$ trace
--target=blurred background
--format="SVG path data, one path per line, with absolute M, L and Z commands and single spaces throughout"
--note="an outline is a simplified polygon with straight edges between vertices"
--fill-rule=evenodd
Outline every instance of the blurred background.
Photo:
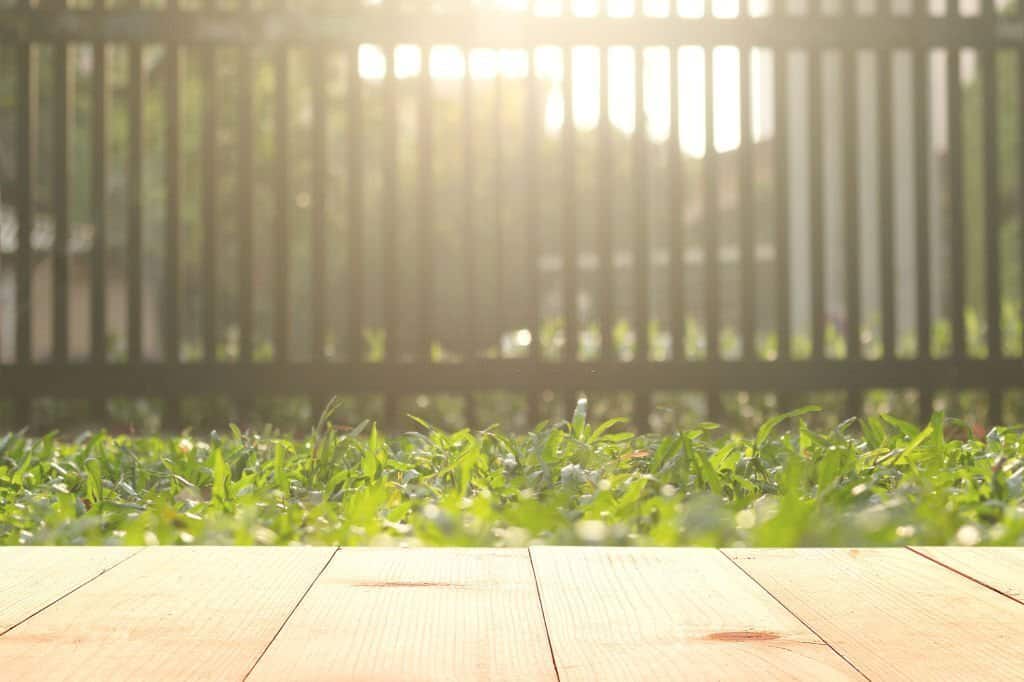
M 273 422 L 289 428 L 307 424 L 331 395 L 342 395 L 341 422 L 375 418 L 401 429 L 409 412 L 445 426 L 502 424 L 517 429 L 567 414 L 582 391 L 596 416 L 629 416 L 637 428 L 661 430 L 707 418 L 746 428 L 783 407 L 819 403 L 823 423 L 862 413 L 889 412 L 912 420 L 939 408 L 982 426 L 1024 418 L 1021 234 L 1024 157 L 1024 23 L 1015 2 L 702 0 L 193 2 L 0 1 L 0 425 L 45 428 L 102 424 L 127 431 Z

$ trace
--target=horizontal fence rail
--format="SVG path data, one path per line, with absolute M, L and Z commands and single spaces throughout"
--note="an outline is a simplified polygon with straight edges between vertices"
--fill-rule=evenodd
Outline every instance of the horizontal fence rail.
M 0 401 L 10 401 L 17 425 L 33 421 L 32 402 L 44 398 L 89 400 L 99 421 L 112 397 L 162 398 L 165 425 L 180 422 L 179 401 L 196 395 L 227 396 L 244 406 L 263 396 L 307 396 L 318 405 L 334 394 L 383 395 L 380 418 L 394 424 L 404 395 L 461 394 L 471 419 L 482 391 L 518 392 L 532 422 L 573 403 L 580 391 L 629 394 L 636 424 L 646 427 L 664 392 L 699 392 L 716 419 L 726 392 L 771 393 L 786 407 L 830 391 L 844 394 L 844 411 L 858 414 L 872 389 L 912 390 L 927 415 L 940 391 L 983 391 L 993 423 L 1016 413 L 1005 401 L 1024 389 L 1024 210 L 1024 18 L 1014 4 L 983 0 L 976 15 L 960 15 L 959 3 L 882 2 L 869 14 L 848 3 L 807 3 L 800 13 L 744 1 L 735 17 L 716 16 L 713 3 L 692 3 L 693 16 L 618 14 L 627 3 L 601 2 L 594 17 L 546 11 L 559 3 L 236 2 L 85 3 L 0 1 Z

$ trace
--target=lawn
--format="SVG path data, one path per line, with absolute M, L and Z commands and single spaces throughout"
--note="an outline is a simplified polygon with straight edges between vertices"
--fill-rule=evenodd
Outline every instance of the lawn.
M 983 435 L 937 413 L 924 429 L 887 416 L 852 421 L 814 432 L 804 424 L 813 407 L 765 422 L 755 433 L 737 436 L 707 423 L 666 435 L 641 435 L 624 432 L 619 421 L 589 424 L 582 400 L 570 422 L 541 425 L 525 435 L 499 430 L 444 432 L 419 421 L 416 432 L 385 438 L 368 422 L 354 428 L 338 427 L 326 415 L 304 440 L 271 432 L 188 434 L 172 437 L 131 437 L 94 433 L 67 440 L 55 434 L 35 439 L 12 433 L 0 437 L 0 544 L 287 544 L 517 546 L 535 543 L 566 544 L 761 546 L 945 544 L 1024 544 L 1024 439 L 1017 428 L 996 428 Z

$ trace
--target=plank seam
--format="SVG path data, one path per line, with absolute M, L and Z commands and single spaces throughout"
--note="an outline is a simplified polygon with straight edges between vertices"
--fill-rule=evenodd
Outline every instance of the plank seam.
M 252 665 L 243 677 L 243 681 L 250 677 L 292 617 L 329 566 L 340 549 L 335 547 L 331 555 L 328 556 L 324 564 L 296 602 L 284 619 L 279 627 L 263 649 Z
M 720 549 L 718 551 L 729 561 L 766 593 L 777 603 L 802 624 L 854 670 L 866 680 L 871 679 L 850 660 L 806 621 L 791 609 L 772 592 L 747 571 L 727 553 Z
M 66 592 L 6 629 L 0 631 L 0 637 L 4 636 L 69 596 L 73 594 L 124 563 L 130 559 L 145 551 L 145 547 L 143 547 L 98 572 L 90 578 Z
M 553 647 L 549 625 L 540 588 L 532 551 L 532 547 L 528 547 L 527 552 L 534 581 L 535 588 L 542 617 L 551 660 L 555 676 L 556 681 L 560 681 L 560 674 L 556 658 Z
M 955 568 L 947 564 L 935 557 L 929 555 L 919 550 L 915 547 L 907 546 L 906 549 L 919 556 L 966 579 L 1001 595 L 1019 604 L 1024 605 L 1024 601 L 1017 597 L 1001 590 L 998 588 L 982 580 Z

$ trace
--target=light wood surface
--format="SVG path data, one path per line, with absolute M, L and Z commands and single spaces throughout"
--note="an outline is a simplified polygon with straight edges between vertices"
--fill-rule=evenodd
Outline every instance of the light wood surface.
M 139 548 L 107 547 L 0 547 L 0 634 L 33 615 L 137 552 Z
M 1024 604 L 1024 547 L 994 547 L 990 548 L 974 547 L 915 547 L 914 550 L 951 569 L 975 580 L 1003 594 Z
M 220 547 L 169 548 L 149 547 L 0 637 L 0 677 L 12 680 L 147 680 L 241 680 L 334 553 L 334 548 L 244 548 Z
M 506 680 L 555 681 L 555 677 L 528 553 L 524 550 L 341 549 L 255 669 L 250 680 L 460 680 Z
M 863 679 L 848 664 L 716 549 L 535 548 L 531 550 L 560 680 L 698 680 Z
M 872 680 L 1024 680 L 1024 606 L 906 549 L 800 549 L 792 550 L 729 550 L 725 553 Z
M 263 680 L 457 681 L 522 680 L 549 682 L 644 680 L 1024 680 L 1024 603 L 1019 602 L 1024 580 L 1024 549 L 976 548 L 733 550 L 534 547 L 530 550 L 157 547 L 149 548 L 0 548 L 0 628 L 0 680 Z

